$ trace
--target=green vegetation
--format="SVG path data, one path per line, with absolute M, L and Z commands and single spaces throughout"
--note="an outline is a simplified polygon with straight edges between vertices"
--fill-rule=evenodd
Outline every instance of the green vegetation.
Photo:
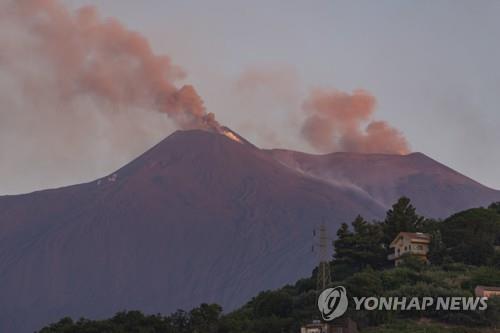
M 475 328 L 450 325 L 424 320 L 417 321 L 405 320 L 397 320 L 391 323 L 365 329 L 362 333 L 493 333 L 498 331 L 493 328 Z
M 415 209 L 407 198 L 402 198 L 388 211 L 385 220 L 368 222 L 359 215 L 350 225 L 343 223 L 337 232 L 337 239 L 334 243 L 335 255 L 331 263 L 333 285 L 341 285 L 346 287 L 350 296 L 419 296 L 472 296 L 476 285 L 500 285 L 500 203 L 495 203 L 486 208 L 476 208 L 457 213 L 442 221 L 427 219 L 416 214 Z M 91 320 L 81 319 L 77 321 L 67 318 L 42 329 L 39 333 L 111 333 L 126 332 L 149 333 L 212 333 L 248 333 L 299 332 L 300 326 L 319 316 L 316 307 L 316 269 L 309 278 L 302 279 L 278 290 L 262 292 L 239 309 L 224 315 L 220 306 L 204 304 L 188 312 L 179 310 L 168 316 L 157 315 L 147 316 L 137 311 L 121 312 L 106 320 Z M 404 332 L 494 332 L 494 327 L 500 326 L 500 298 L 489 298 L 487 311 L 436 311 L 432 309 L 421 311 L 356 311 L 351 307 L 347 313 L 356 321 L 363 332 L 377 333 Z M 405 258 L 403 264 L 395 268 L 387 259 L 389 251 L 388 245 L 400 231 L 426 232 L 432 235 L 429 254 L 430 266 L 411 256 Z
M 446 246 L 447 250 L 444 254 L 449 256 L 452 261 L 458 261 L 473 265 L 498 265 L 497 258 L 494 247 L 500 245 L 500 216 L 496 210 L 490 209 L 477 208 L 458 213 L 448 218 L 440 225 L 442 240 Z
M 81 319 L 75 322 L 70 318 L 64 318 L 58 322 L 42 329 L 40 333 L 107 333 L 120 333 L 124 332 L 145 333 L 197 333 L 213 333 L 220 332 L 219 327 L 219 323 L 221 316 L 222 308 L 216 304 L 203 304 L 187 313 L 181 309 L 169 316 L 155 315 L 151 315 L 147 316 L 138 311 L 120 312 L 110 319 L 104 320 L 93 320 Z

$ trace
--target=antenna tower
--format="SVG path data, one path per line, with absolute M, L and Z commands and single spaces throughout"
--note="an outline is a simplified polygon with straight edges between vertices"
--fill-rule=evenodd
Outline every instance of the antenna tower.
M 330 257 L 330 247 L 333 241 L 329 238 L 326 226 L 323 222 L 319 227 L 318 231 L 314 230 L 313 233 L 314 239 L 313 252 L 317 252 L 319 261 L 317 276 L 317 292 L 319 293 L 325 289 L 331 284 Z

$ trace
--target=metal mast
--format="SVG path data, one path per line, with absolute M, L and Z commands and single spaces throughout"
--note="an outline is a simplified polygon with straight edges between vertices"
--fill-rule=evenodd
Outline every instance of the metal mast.
M 314 239 L 313 251 L 317 253 L 319 261 L 317 276 L 317 291 L 320 292 L 328 287 L 331 283 L 330 258 L 330 248 L 331 240 L 328 236 L 328 232 L 326 226 L 322 222 L 317 233 L 316 230 L 313 231 Z

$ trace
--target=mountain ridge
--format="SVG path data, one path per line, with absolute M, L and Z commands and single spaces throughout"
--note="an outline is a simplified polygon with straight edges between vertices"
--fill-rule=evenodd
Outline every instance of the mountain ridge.
M 407 196 L 411 198 L 422 214 L 432 217 L 443 217 L 458 210 L 487 204 L 498 199 L 500 191 L 487 187 L 420 152 L 411 153 L 406 155 L 376 154 L 366 154 L 342 152 L 321 155 L 317 155 L 287 150 L 275 149 L 266 151 L 284 165 L 311 177 L 335 184 L 343 184 L 347 186 L 352 186 L 367 194 L 383 206 L 387 208 L 401 196 Z

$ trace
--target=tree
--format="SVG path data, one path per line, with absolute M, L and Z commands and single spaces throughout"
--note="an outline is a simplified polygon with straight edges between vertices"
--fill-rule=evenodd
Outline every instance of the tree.
M 440 230 L 434 230 L 430 232 L 431 240 L 429 245 L 429 249 L 428 258 L 431 264 L 437 264 L 439 265 L 443 263 L 447 257 L 446 247 L 442 239 L 441 232 Z
M 397 235 L 400 232 L 412 232 L 421 231 L 424 222 L 424 218 L 416 213 L 416 208 L 411 203 L 409 198 L 405 197 L 401 197 L 386 214 L 386 218 L 383 222 L 384 243 L 388 246 Z
M 182 310 L 178 310 L 172 314 L 171 315 L 168 319 L 172 327 L 178 331 L 179 332 L 183 332 L 187 331 L 189 327 L 190 321 L 189 317 L 186 311 Z
M 500 200 L 499 202 L 495 202 L 490 204 L 488 207 L 488 209 L 490 209 L 494 211 L 498 214 L 500 214 Z
M 426 263 L 419 257 L 415 255 L 409 253 L 405 253 L 407 254 L 402 255 L 401 260 L 402 258 L 402 262 L 400 266 L 403 268 L 408 268 L 415 271 L 420 271 L 424 269 L 426 265 Z
M 478 268 L 473 271 L 468 280 L 463 281 L 462 286 L 464 288 L 470 289 L 472 291 L 475 287 L 479 285 L 488 286 L 496 286 L 500 285 L 500 270 L 496 269 L 497 268 L 487 266 L 483 266 Z
M 60 321 L 42 329 L 39 333 L 48 333 L 67 332 L 74 332 L 75 326 L 75 324 L 72 319 L 68 317 L 63 317 Z
M 334 248 L 335 252 L 334 257 L 337 261 L 337 263 L 347 264 L 351 264 L 351 255 L 353 250 L 354 244 L 354 237 L 353 233 L 349 229 L 348 223 L 342 223 L 340 227 L 337 232 L 337 238 L 334 242 Z
M 358 215 L 352 223 L 353 232 L 351 232 L 347 224 L 343 223 L 337 233 L 338 239 L 334 242 L 335 252 L 335 260 L 334 264 L 337 264 L 337 268 L 340 266 L 349 267 L 355 271 L 359 271 L 368 266 L 376 268 L 386 265 L 386 251 L 382 245 L 383 235 L 382 230 L 379 224 L 369 223 L 363 217 Z
M 384 288 L 382 278 L 382 274 L 380 271 L 376 271 L 369 267 L 360 272 L 354 274 L 348 278 L 343 281 L 345 287 L 346 287 L 349 294 L 358 297 L 364 297 L 377 296 L 383 294 Z
M 497 244 L 500 234 L 500 215 L 493 210 L 482 208 L 474 208 L 453 215 L 442 222 L 441 229 L 441 233 L 443 241 L 447 248 L 447 250 L 453 260 L 462 262 L 473 265 L 486 265 L 492 262 L 495 255 L 495 245 Z
M 192 309 L 189 314 L 190 320 L 190 332 L 197 333 L 195 332 L 204 333 L 216 333 L 218 330 L 218 325 L 219 321 L 222 311 L 222 307 L 217 304 L 209 304 L 203 303 L 197 308 Z
M 293 300 L 290 294 L 284 291 L 267 291 L 261 293 L 257 296 L 255 300 L 254 305 L 255 316 L 258 318 L 274 316 L 281 318 L 287 317 L 291 313 L 293 305 Z

